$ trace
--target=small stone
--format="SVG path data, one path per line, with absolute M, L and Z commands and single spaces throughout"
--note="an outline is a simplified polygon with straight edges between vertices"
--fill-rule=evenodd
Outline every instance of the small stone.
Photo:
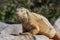
M 37 40 L 53 40 L 51 39 L 50 39 L 47 37 L 43 35 L 34 35 L 36 39 Z

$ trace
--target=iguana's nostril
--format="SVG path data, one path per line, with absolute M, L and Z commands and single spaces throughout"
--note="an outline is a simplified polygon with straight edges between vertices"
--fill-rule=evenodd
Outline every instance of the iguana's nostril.
M 23 12 L 23 10 L 20 11 Z

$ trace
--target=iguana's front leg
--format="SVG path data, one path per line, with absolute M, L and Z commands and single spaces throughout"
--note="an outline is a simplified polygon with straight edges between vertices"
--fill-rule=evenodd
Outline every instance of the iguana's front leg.
M 31 24 L 29 25 L 27 26 L 29 27 L 26 27 L 28 31 L 28 32 L 21 33 L 21 34 L 26 35 L 31 35 L 38 34 L 39 30 L 40 31 L 39 27 L 35 24 Z M 37 26 L 37 27 L 36 28 L 36 26 Z M 31 28 L 30 29 L 30 27 L 31 27 Z
M 32 29 L 28 32 L 34 35 L 39 33 L 40 30 L 38 26 L 34 24 L 32 25 Z

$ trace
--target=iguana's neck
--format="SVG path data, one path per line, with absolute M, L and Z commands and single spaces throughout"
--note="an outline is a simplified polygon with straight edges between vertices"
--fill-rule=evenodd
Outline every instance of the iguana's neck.
M 28 19 L 21 19 L 21 21 L 23 24 L 27 24 L 28 23 Z

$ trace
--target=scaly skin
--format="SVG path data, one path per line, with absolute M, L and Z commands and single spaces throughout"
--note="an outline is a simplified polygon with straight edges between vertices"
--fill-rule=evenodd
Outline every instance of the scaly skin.
M 29 35 L 29 33 L 33 35 L 38 34 L 44 35 L 50 38 L 52 38 L 60 40 L 59 34 L 58 36 L 55 30 L 52 25 L 51 25 L 47 19 L 47 18 L 44 17 L 44 16 L 31 12 L 27 9 L 23 8 L 20 8 L 16 10 L 19 12 L 16 13 L 18 18 L 18 20 L 19 18 L 22 23 L 23 29 L 23 30 L 28 31 L 24 33 L 28 33 Z

